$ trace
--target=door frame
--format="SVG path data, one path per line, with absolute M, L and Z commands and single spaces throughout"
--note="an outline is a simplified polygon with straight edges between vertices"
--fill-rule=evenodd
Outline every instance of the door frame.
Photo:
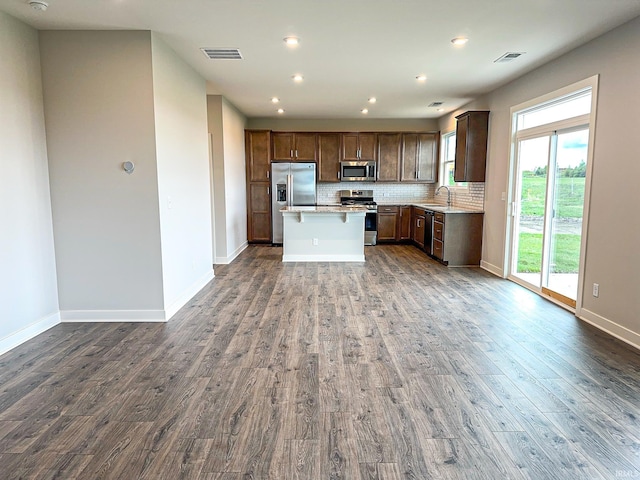
M 599 75 L 598 74 L 549 93 L 510 107 L 510 123 L 509 166 L 506 203 L 504 212 L 506 220 L 505 225 L 503 269 L 503 277 L 515 282 L 533 291 L 564 308 L 569 310 L 580 316 L 585 293 L 584 282 L 586 247 L 588 242 L 588 226 L 590 214 L 590 208 L 591 190 L 597 120 L 597 103 Z M 589 89 L 591 90 L 591 109 L 589 114 L 584 115 L 589 132 L 584 198 L 584 202 L 577 292 L 575 309 L 561 302 L 539 289 L 532 289 L 530 285 L 510 275 L 512 256 L 515 210 L 515 206 L 517 190 L 517 142 L 525 138 L 523 132 L 528 137 L 539 136 L 553 127 L 553 131 L 562 130 L 576 125 L 575 121 L 578 117 L 524 130 L 518 136 L 517 125 L 517 115 L 523 111 L 554 101 Z

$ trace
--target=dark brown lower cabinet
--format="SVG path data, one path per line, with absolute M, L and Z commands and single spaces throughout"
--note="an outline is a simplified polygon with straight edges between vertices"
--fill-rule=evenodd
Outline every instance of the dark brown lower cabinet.
M 478 266 L 481 260 L 482 244 L 483 213 L 453 213 L 445 214 L 437 211 L 434 215 L 433 232 L 433 256 L 449 266 Z
M 248 212 L 248 241 L 254 243 L 266 243 L 271 242 L 271 231 L 270 184 L 263 182 L 251 182 L 248 187 L 248 201 L 249 205 Z
M 399 241 L 406 241 L 411 240 L 412 212 L 412 206 L 400 206 L 399 209 L 398 234 L 397 237 Z
M 377 232 L 377 242 L 397 242 L 398 221 L 399 209 L 397 206 L 378 206 L 377 225 L 378 223 Z
M 412 206 L 378 206 L 378 228 L 377 241 L 382 242 L 397 243 L 411 240 L 412 222 L 411 214 L 412 210 Z
M 424 250 L 425 246 L 425 230 L 426 226 L 425 213 L 423 209 L 413 208 L 412 213 L 412 239 L 413 243 L 421 249 Z

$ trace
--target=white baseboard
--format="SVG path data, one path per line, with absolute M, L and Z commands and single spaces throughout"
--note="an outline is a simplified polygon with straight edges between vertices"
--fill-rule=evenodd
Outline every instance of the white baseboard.
M 365 255 L 283 255 L 282 261 L 285 262 L 365 262 Z
M 584 321 L 627 343 L 635 348 L 640 350 L 640 334 L 631 330 L 599 315 L 584 308 L 582 308 L 578 317 Z
M 230 264 L 236 258 L 249 246 L 248 241 L 245 241 L 242 245 L 237 248 L 232 254 L 226 257 L 215 257 L 215 264 L 222 265 Z
M 165 310 L 63 310 L 61 313 L 61 321 L 64 323 L 69 323 L 86 322 L 90 323 L 111 322 L 166 322 L 165 314 Z
M 172 317 L 198 293 L 205 286 L 214 278 L 214 271 L 212 270 L 204 275 L 184 291 L 172 304 L 165 308 L 165 314 L 167 322 Z
M 499 277 L 504 278 L 503 268 L 489 263 L 485 261 L 481 261 L 480 263 L 480 267 L 485 270 Z
M 1 355 L 53 327 L 61 322 L 60 312 L 56 312 L 40 319 L 26 327 L 0 340 L 0 355 Z

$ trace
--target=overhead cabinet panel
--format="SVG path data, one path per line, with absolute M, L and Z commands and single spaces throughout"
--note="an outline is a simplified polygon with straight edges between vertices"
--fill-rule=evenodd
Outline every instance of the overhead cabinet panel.
M 378 172 L 377 181 L 399 182 L 400 178 L 401 150 L 401 133 L 380 133 L 378 136 Z
M 423 182 L 432 183 L 437 181 L 439 133 L 404 133 L 402 141 L 402 168 L 401 181 L 406 182 Z
M 317 157 L 317 135 L 314 133 L 296 133 L 294 139 L 295 141 L 294 145 L 295 161 L 316 161 Z
M 317 137 L 317 133 L 275 132 L 272 134 L 273 156 L 273 160 L 278 161 L 316 161 L 317 157 L 316 153 L 317 147 L 316 143 Z
M 249 182 L 269 182 L 270 168 L 270 160 L 271 132 L 262 130 L 258 131 L 252 131 L 248 130 L 245 134 L 245 147 L 247 159 L 247 175 Z
M 488 132 L 488 123 L 489 111 L 468 111 L 456 117 L 457 122 L 456 129 L 456 144 L 454 178 L 456 182 L 485 182 Z
M 343 156 L 343 160 L 350 161 L 360 161 L 375 160 L 376 145 L 377 135 L 374 133 L 342 133 Z
M 318 133 L 318 161 L 319 181 L 324 182 L 340 182 L 340 133 Z
M 294 134 L 287 132 L 285 133 L 279 132 L 272 134 L 273 154 L 273 160 L 284 160 L 291 161 L 293 157 L 294 141 Z

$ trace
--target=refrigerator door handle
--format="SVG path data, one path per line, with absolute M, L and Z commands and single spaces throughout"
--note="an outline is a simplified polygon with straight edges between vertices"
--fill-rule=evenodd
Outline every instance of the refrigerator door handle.
M 293 206 L 293 175 L 289 174 L 287 176 L 287 195 L 286 193 L 287 206 Z

